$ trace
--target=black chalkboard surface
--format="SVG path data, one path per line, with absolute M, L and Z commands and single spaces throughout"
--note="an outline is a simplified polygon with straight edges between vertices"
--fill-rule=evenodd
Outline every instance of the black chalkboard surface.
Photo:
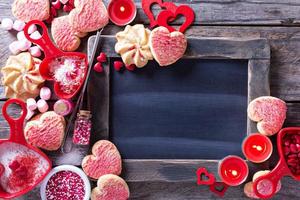
M 124 158 L 129 159 L 219 159 L 229 154 L 241 155 L 241 143 L 247 132 L 247 100 L 248 64 L 247 60 L 224 60 L 182 59 L 172 66 L 162 68 L 158 66 L 156 62 L 150 62 L 146 67 L 133 72 L 125 71 L 120 73 L 111 68 L 110 81 L 110 138 L 116 145 Z

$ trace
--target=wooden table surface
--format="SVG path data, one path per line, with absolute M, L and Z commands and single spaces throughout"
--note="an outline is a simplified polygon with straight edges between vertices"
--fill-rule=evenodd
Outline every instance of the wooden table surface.
M 271 85 L 271 94 L 286 101 L 288 105 L 288 115 L 285 126 L 298 126 L 300 123 L 300 98 L 300 0 L 190 0 L 176 0 L 175 3 L 182 4 L 188 4 L 192 6 L 196 14 L 196 20 L 193 26 L 186 33 L 187 36 L 205 37 L 227 37 L 250 38 L 264 38 L 268 39 L 271 46 L 271 71 L 270 75 Z M 198 187 L 195 182 L 161 183 L 154 181 L 150 183 L 134 182 L 130 182 L 129 185 L 131 192 L 131 199 L 153 199 L 157 200 L 164 199 L 213 199 L 217 198 L 214 194 L 210 193 L 207 187 L 204 186 Z M 299 194 L 300 183 L 287 177 L 283 179 L 283 188 L 273 199 L 300 199 L 300 192 Z M 16 40 L 16 33 L 0 30 L 0 67 L 4 66 L 6 60 L 10 54 L 8 46 L 12 41 Z M 89 150 L 85 149 L 74 149 L 73 153 L 65 156 L 55 154 L 50 156 L 54 159 L 54 164 L 68 163 L 72 164 L 79 165 L 82 157 Z M 11 17 L 11 4 L 14 0 L 0 0 L 0 18 Z M 245 198 L 241 187 L 229 188 L 225 196 L 226 199 L 241 199 Z M 139 1 L 137 1 L 138 11 L 137 17 L 134 23 L 140 23 L 149 24 L 147 17 L 143 13 Z M 8 136 L 9 128 L 2 116 L 0 116 L 0 135 L 2 139 Z M 37 188 L 20 199 L 36 200 L 40 199 L 39 194 L 39 189 Z M 108 25 L 103 34 L 112 35 L 121 29 L 112 25 Z M 3 94 L 3 87 L 0 86 L 0 107 L 6 100 Z M 85 52 L 87 39 L 82 40 L 81 50 Z M 17 113 L 16 109 L 11 110 L 12 115 Z M 107 5 L 108 0 L 104 0 Z

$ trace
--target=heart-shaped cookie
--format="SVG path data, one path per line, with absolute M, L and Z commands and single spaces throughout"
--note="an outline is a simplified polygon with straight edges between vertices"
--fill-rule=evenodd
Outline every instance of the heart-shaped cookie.
M 150 23 L 150 27 L 153 28 L 158 25 L 157 20 L 156 20 L 152 11 L 151 8 L 154 4 L 158 4 L 161 8 L 162 9 L 168 10 L 172 12 L 176 12 L 175 11 L 177 7 L 174 3 L 170 2 L 164 2 L 161 0 L 142 0 L 142 7 L 145 13 L 149 19 Z
M 122 163 L 120 154 L 118 150 L 114 144 L 107 140 L 101 140 L 97 142 L 96 142 L 92 148 L 92 155 L 89 155 L 85 157 L 82 161 L 82 167 L 85 173 L 90 177 L 94 179 L 97 179 L 102 176 L 106 174 L 111 174 L 120 175 L 121 173 L 122 167 Z
M 287 107 L 285 102 L 280 99 L 274 97 L 268 96 L 264 96 L 256 99 L 251 102 L 248 106 L 248 117 L 252 120 L 259 123 L 257 123 L 257 128 L 260 133 L 265 135 L 270 136 L 277 133 L 282 127 L 286 118 Z
M 215 181 L 215 176 L 211 173 L 208 172 L 206 168 L 202 167 L 203 168 L 199 168 L 196 173 L 197 177 L 197 184 L 200 185 L 212 185 Z
M 130 195 L 129 188 L 125 181 L 121 178 L 115 175 L 111 174 L 107 174 L 100 177 L 97 182 L 97 187 L 92 190 L 91 199 L 92 200 L 126 200 L 128 199 Z
M 97 30 L 103 27 L 108 24 L 109 20 L 108 13 L 104 4 L 101 0 L 75 0 L 74 4 L 75 8 L 69 13 L 70 21 L 74 30 L 77 32 L 89 32 Z
M 229 186 L 226 184 L 222 182 L 215 182 L 211 185 L 210 186 L 210 191 L 216 194 L 221 197 L 223 197 L 225 194 Z
M 186 50 L 187 46 L 187 41 L 183 33 L 176 31 L 170 33 L 168 29 L 164 27 L 157 27 L 151 32 L 150 37 L 150 48 L 154 58 L 158 62 L 160 66 L 165 66 L 173 64 L 183 56 Z
M 27 123 L 24 130 L 24 134 L 26 139 L 28 143 L 34 146 L 47 150 L 51 151 L 56 150 L 61 146 L 64 136 L 65 122 L 64 117 L 61 116 L 52 111 L 51 111 L 38 115 L 28 122 Z
M 185 21 L 181 26 L 179 29 L 180 32 L 184 33 L 189 26 L 194 22 L 195 16 L 194 12 L 192 8 L 186 5 L 182 5 L 176 8 L 175 12 L 174 12 L 167 10 L 161 11 L 157 18 L 157 22 L 159 26 L 163 26 L 167 28 L 170 32 L 176 31 L 177 30 L 168 24 L 168 23 L 175 20 L 178 16 L 183 16 L 185 17 Z
M 33 20 L 38 20 L 42 21 L 48 19 L 50 15 L 50 5 L 49 0 L 15 0 L 12 5 L 12 12 L 15 17 L 20 20 L 26 22 Z
M 64 51 L 74 51 L 79 47 L 81 40 L 80 42 L 81 33 L 78 34 L 73 28 L 70 22 L 69 17 L 70 16 L 64 16 L 56 18 L 52 21 L 51 33 L 55 43 L 59 49 L 63 50 Z

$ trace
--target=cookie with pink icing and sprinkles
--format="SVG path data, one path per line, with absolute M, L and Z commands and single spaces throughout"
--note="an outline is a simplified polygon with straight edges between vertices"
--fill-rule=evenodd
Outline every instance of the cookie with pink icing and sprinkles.
M 126 200 L 129 198 L 130 194 L 129 188 L 127 184 L 123 179 L 118 176 L 112 174 L 109 174 L 102 176 L 98 179 L 97 183 L 97 187 L 92 190 L 91 199 L 92 200 Z
M 268 96 L 264 96 L 253 100 L 249 105 L 248 108 L 248 117 L 253 121 L 257 122 L 257 128 L 260 133 L 264 135 L 270 136 L 277 133 L 282 127 L 286 118 L 287 107 L 285 102 L 280 99 L 274 97 Z
M 90 177 L 94 179 L 97 179 L 104 175 L 109 174 L 121 175 L 122 165 L 122 163 L 120 154 L 118 150 L 114 144 L 107 140 L 101 140 L 97 142 L 96 142 L 92 148 L 92 155 L 89 155 L 85 157 L 82 161 L 82 168 L 85 173 Z

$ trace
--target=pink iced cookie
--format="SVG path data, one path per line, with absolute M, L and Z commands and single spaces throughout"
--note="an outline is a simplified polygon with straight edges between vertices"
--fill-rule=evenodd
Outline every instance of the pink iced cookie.
M 94 145 L 92 149 L 92 155 L 89 155 L 85 157 L 82 161 L 82 167 L 85 173 L 90 177 L 96 179 L 106 174 L 113 174 L 118 175 L 121 173 L 122 167 L 122 163 L 120 154 L 118 150 L 114 144 L 109 141 L 105 140 L 101 140 L 94 144 Z
M 26 124 L 24 131 L 24 134 L 26 139 L 30 144 L 43 149 L 51 151 L 56 150 L 61 146 L 65 132 L 64 133 L 65 125 L 65 121 L 63 117 L 58 115 L 54 112 L 50 111 L 36 116 Z
M 107 25 L 109 21 L 108 13 L 104 4 L 101 0 L 75 0 L 74 4 L 75 8 L 69 13 L 70 21 L 74 29 L 78 32 L 89 32 L 97 30 Z
M 164 27 L 158 27 L 153 30 L 152 31 L 150 35 L 150 48 L 154 58 L 158 62 L 160 66 L 165 66 L 173 64 L 183 56 L 186 50 L 187 46 L 187 41 L 185 37 L 185 35 L 180 32 L 177 31 L 170 33 L 168 29 Z
M 52 25 L 51 30 L 52 36 L 58 48 L 64 51 L 74 51 L 79 47 L 80 43 L 80 39 L 71 25 L 69 16 L 61 16 L 63 17 L 56 18 L 52 21 Z
M 248 117 L 252 120 L 259 123 L 257 123 L 257 128 L 260 133 L 269 136 L 275 134 L 281 129 L 286 118 L 287 107 L 285 102 L 277 98 L 269 96 L 263 96 L 265 97 L 260 97 L 256 99 L 251 102 L 250 103 L 248 107 Z
M 28 22 L 32 20 L 38 20 L 42 21 L 48 19 L 50 14 L 50 5 L 49 0 L 15 0 L 12 5 L 12 12 L 13 14 L 16 18 L 25 22 Z
M 129 188 L 125 181 L 121 178 L 115 175 L 109 174 L 108 175 L 104 175 L 99 178 L 97 182 L 97 187 L 92 190 L 91 199 L 92 200 L 126 200 L 129 198 L 130 194 Z

